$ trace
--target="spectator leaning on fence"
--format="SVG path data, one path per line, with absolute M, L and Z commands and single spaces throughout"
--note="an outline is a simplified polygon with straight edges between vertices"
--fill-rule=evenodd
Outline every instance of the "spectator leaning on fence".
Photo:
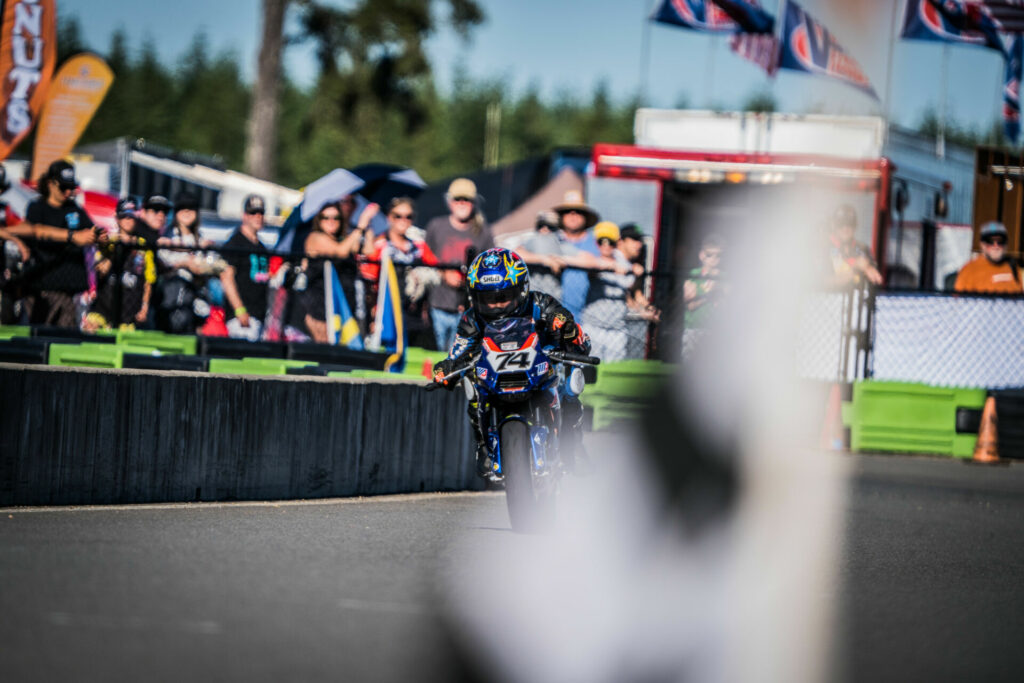
M 231 337 L 258 340 L 267 308 L 267 284 L 269 280 L 269 252 L 258 239 L 258 232 L 264 226 L 265 203 L 261 196 L 253 194 L 247 197 L 244 204 L 241 225 L 223 246 L 227 250 L 224 256 L 227 266 L 221 274 L 220 278 L 228 304 L 226 308 L 228 331 Z
M 348 216 L 343 207 L 343 201 L 324 205 L 312 220 L 312 230 L 305 240 L 304 249 L 307 258 L 308 282 L 303 299 L 305 325 L 314 341 L 325 344 L 328 340 L 326 321 L 326 304 L 324 282 L 324 263 L 326 259 L 347 259 L 345 263 L 335 264 L 343 292 L 352 310 L 356 308 L 356 267 L 354 258 L 359 252 L 363 243 L 373 241 L 365 238 L 370 221 L 380 211 L 376 203 L 368 204 L 360 215 L 358 224 L 352 229 L 348 228 Z M 347 198 L 351 207 L 352 198 Z
M 8 243 L 0 238 L 0 286 L 0 324 L 13 324 L 17 322 L 21 307 L 15 307 L 15 301 L 19 298 L 18 293 L 19 285 L 12 281 L 21 264 L 21 253 L 19 247 L 12 241 Z M 0 200 L 0 229 L 6 228 L 11 217 L 7 203 Z M 5 193 L 10 186 L 5 167 L 0 163 L 0 194 Z
M 161 330 L 179 334 L 191 334 L 195 332 L 199 321 L 196 311 L 197 301 L 201 296 L 203 281 L 218 262 L 216 258 L 209 258 L 200 250 L 187 250 L 182 247 L 207 247 L 211 244 L 199 237 L 198 203 L 194 195 L 184 193 L 177 195 L 173 222 L 165 229 L 167 217 L 173 210 L 170 201 L 162 195 L 151 195 L 145 202 L 140 216 L 150 231 L 160 231 L 162 235 L 157 242 L 162 246 L 173 246 L 177 249 L 159 249 L 157 256 L 159 264 L 167 270 L 158 283 L 159 305 L 156 314 L 156 323 Z M 200 309 L 206 308 L 199 304 Z
M 707 326 L 708 318 L 722 293 L 723 289 L 720 266 L 724 243 L 720 236 L 713 234 L 707 236 L 702 242 L 701 249 L 698 255 L 700 265 L 689 272 L 689 276 L 683 283 L 684 320 L 683 341 L 683 356 L 689 354 Z
M 525 239 L 515 250 L 529 266 L 542 266 L 538 269 L 530 268 L 531 290 L 547 294 L 557 299 L 561 299 L 562 295 L 561 278 L 560 274 L 566 263 L 562 256 L 561 243 L 558 235 L 559 227 L 559 216 L 554 212 L 549 210 L 539 212 L 535 221 L 535 232 Z
M 644 290 L 646 278 L 638 276 L 626 293 L 627 316 L 626 323 L 628 340 L 627 345 L 626 358 L 643 358 L 646 350 L 647 331 L 650 324 L 660 322 L 660 311 L 649 302 Z M 638 265 L 645 271 L 644 237 L 642 232 L 634 223 L 627 223 L 620 228 L 620 240 L 617 248 L 630 263 Z
M 601 255 L 596 241 L 590 229 L 597 224 L 599 217 L 596 211 L 584 202 L 581 194 L 577 191 L 570 191 L 565 194 L 562 204 L 554 207 L 554 211 L 560 216 L 562 256 L 568 258 L 589 254 L 595 258 Z M 575 316 L 579 316 L 586 302 L 589 277 L 586 272 L 573 268 L 567 268 L 562 273 L 563 305 Z
M 12 240 L 19 249 L 25 262 L 24 273 L 27 292 L 25 303 L 30 323 L 74 327 L 79 325 L 80 317 L 76 309 L 75 296 L 89 288 L 82 247 L 106 240 L 105 234 L 95 228 L 87 213 L 77 205 L 74 199 L 78 186 L 73 165 L 63 160 L 53 162 L 37 183 L 41 197 L 28 204 L 24 224 L 0 230 L 0 238 Z
M 606 220 L 595 225 L 594 233 L 602 258 L 616 263 L 615 271 L 594 272 L 590 273 L 586 302 L 582 312 L 582 326 L 592 339 L 592 353 L 606 362 L 621 360 L 626 357 L 627 341 L 626 315 L 627 311 L 626 298 L 627 290 L 633 283 L 637 274 L 642 274 L 643 268 L 638 264 L 631 264 L 616 247 L 620 239 L 620 231 L 617 225 Z
M 492 234 L 479 207 L 479 198 L 475 184 L 467 178 L 456 178 L 449 186 L 446 197 L 450 215 L 433 218 L 426 226 L 426 243 L 442 264 L 469 264 L 476 255 L 495 246 Z M 466 310 L 468 298 L 464 285 L 465 278 L 462 270 L 444 270 L 440 283 L 431 289 L 429 295 L 430 314 L 434 329 L 435 341 L 439 350 L 448 351 L 454 342 L 455 334 L 462 312 Z
M 91 329 L 104 329 L 116 326 L 142 327 L 146 322 L 156 276 L 155 252 L 141 247 L 155 245 L 155 238 L 148 232 L 148 238 L 141 234 L 149 230 L 136 217 L 137 206 L 134 199 L 126 198 L 119 201 L 116 208 L 117 231 L 111 243 L 99 249 L 94 268 L 97 273 L 97 293 L 84 327 Z
M 867 246 L 856 241 L 855 236 L 857 217 L 855 209 L 850 204 L 843 204 L 836 209 L 832 221 L 832 231 L 830 237 L 830 255 L 836 283 L 841 286 L 856 285 L 866 282 L 875 285 L 882 284 L 882 277 Z
M 960 292 L 1020 294 L 1024 291 L 1019 265 L 1016 261 L 1006 253 L 1008 234 L 1006 227 L 1000 222 L 990 221 L 982 226 L 979 234 L 981 254 L 966 264 L 959 272 L 955 281 L 954 290 Z
M 410 197 L 397 197 L 390 202 L 387 213 L 388 230 L 373 243 L 364 249 L 364 254 L 372 261 L 364 266 L 364 277 L 371 282 L 371 288 L 375 290 L 380 271 L 379 263 L 385 255 L 395 264 L 403 310 L 407 320 L 407 327 L 413 335 L 426 328 L 425 322 L 419 322 L 423 316 L 422 300 L 425 288 L 410 287 L 410 278 L 419 277 L 420 269 L 412 267 L 418 265 L 434 266 L 440 263 L 426 241 L 411 239 L 408 235 L 415 219 L 415 203 Z

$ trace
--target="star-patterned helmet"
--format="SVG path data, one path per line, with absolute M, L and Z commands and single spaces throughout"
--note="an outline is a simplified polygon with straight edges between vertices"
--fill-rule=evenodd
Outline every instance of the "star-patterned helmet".
M 521 309 L 529 294 L 529 274 L 526 264 L 516 253 L 504 248 L 492 248 L 478 255 L 471 264 L 467 273 L 468 287 L 472 304 L 483 317 L 491 319 L 514 315 Z

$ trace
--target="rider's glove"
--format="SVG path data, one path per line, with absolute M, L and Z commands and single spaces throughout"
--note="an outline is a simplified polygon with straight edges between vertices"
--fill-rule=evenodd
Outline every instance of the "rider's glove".
M 433 381 L 450 389 L 455 385 L 454 379 L 443 379 L 456 370 L 456 363 L 455 359 L 449 358 L 445 358 L 434 365 L 433 372 Z
M 563 348 L 579 353 L 589 353 L 591 347 L 589 337 L 575 322 L 567 321 L 562 328 L 562 344 Z

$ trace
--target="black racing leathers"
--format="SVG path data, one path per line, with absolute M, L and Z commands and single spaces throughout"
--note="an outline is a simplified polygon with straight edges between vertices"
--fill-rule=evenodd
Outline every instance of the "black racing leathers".
M 532 317 L 542 345 L 550 345 L 587 356 L 591 349 L 590 339 L 575 321 L 571 313 L 552 296 L 538 292 L 531 292 L 524 303 L 507 317 Z M 465 367 L 472 362 L 482 344 L 484 330 L 487 323 L 474 308 L 469 308 L 462 316 L 457 328 L 455 341 L 448 357 L 434 366 L 435 381 L 441 382 L 442 378 Z M 581 442 L 583 410 L 578 398 L 564 393 L 562 397 L 562 450 L 564 459 L 571 467 Z M 477 445 L 478 472 L 485 472 L 490 467 L 481 467 L 481 461 L 487 458 L 486 445 L 483 423 L 487 407 L 472 400 L 467 408 Z M 445 383 L 450 389 L 455 383 L 450 380 Z
M 571 313 L 552 296 L 538 292 L 531 292 L 524 303 L 507 317 L 525 317 L 532 316 L 537 330 L 541 335 L 541 343 L 582 354 L 589 354 L 591 346 L 589 338 L 576 323 Z M 458 325 L 454 343 L 448 357 L 436 365 L 434 371 L 435 378 L 443 377 L 471 362 L 482 344 L 483 333 L 487 323 L 472 306 L 463 313 Z

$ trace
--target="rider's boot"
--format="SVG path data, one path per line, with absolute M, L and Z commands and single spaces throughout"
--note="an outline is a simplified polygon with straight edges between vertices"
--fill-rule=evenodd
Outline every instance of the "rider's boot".
M 490 455 L 486 445 L 486 439 L 482 422 L 483 417 L 479 405 L 477 401 L 471 401 L 468 407 L 468 411 L 471 425 L 476 444 L 476 472 L 478 476 L 485 477 L 493 473 L 494 462 Z
M 479 477 L 487 477 L 493 473 L 494 462 L 485 446 L 478 444 L 476 451 L 476 472 Z

